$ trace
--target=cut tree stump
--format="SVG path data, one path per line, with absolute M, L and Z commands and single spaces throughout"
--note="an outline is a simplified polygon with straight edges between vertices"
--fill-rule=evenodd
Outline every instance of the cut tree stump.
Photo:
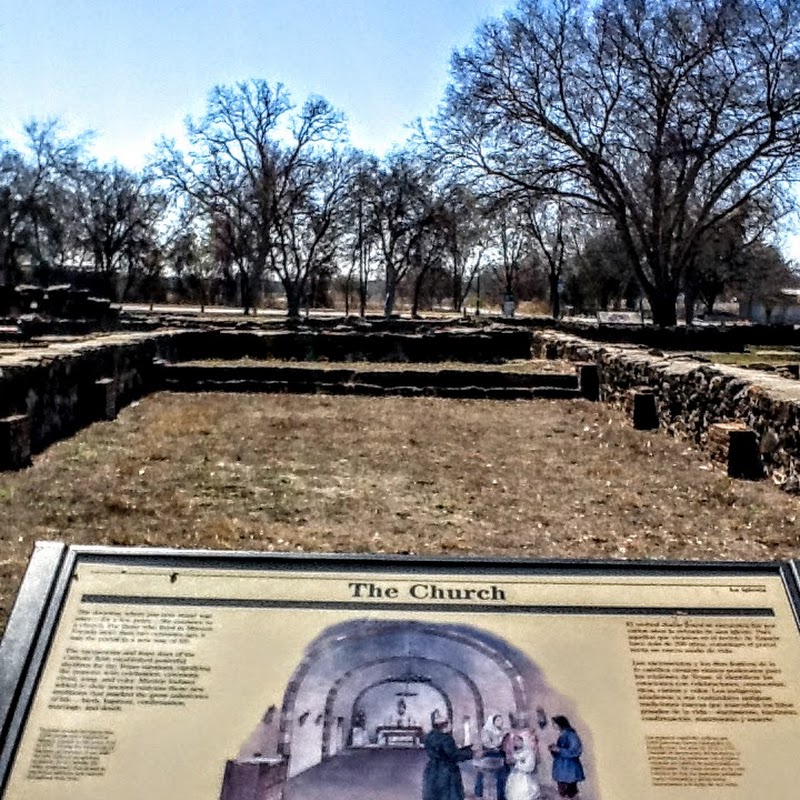
M 765 476 L 756 432 L 740 421 L 732 421 L 709 425 L 707 446 L 712 459 L 726 466 L 728 477 L 750 480 L 759 480 Z
M 655 390 L 646 387 L 638 387 L 629 390 L 627 406 L 632 416 L 633 427 L 638 430 L 653 430 L 659 427 L 658 415 Z

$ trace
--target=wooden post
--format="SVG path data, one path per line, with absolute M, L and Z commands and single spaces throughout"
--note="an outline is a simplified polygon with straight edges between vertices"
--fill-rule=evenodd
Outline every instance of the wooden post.
M 712 459 L 726 465 L 728 477 L 750 480 L 758 480 L 764 477 L 764 471 L 759 449 L 758 438 L 755 431 L 738 421 L 716 423 L 709 426 L 708 435 L 708 448 Z
M 581 396 L 592 401 L 598 401 L 600 398 L 600 381 L 598 364 L 593 363 L 584 363 L 576 365 L 576 369 L 578 373 Z
M 31 465 L 31 421 L 29 415 L 21 414 L 10 416 L 0 419 L 0 469 L 5 470 L 21 469 Z
M 659 425 L 655 391 L 646 387 L 638 387 L 631 390 L 632 410 L 632 415 L 633 427 L 638 430 L 648 430 L 657 429 Z
M 103 420 L 114 420 L 117 416 L 117 402 L 116 385 L 114 379 L 110 378 L 101 378 L 94 382 L 95 400 L 95 418 Z
M 160 391 L 164 389 L 166 377 L 170 365 L 165 359 L 158 357 L 153 358 L 152 371 L 150 377 L 150 391 Z

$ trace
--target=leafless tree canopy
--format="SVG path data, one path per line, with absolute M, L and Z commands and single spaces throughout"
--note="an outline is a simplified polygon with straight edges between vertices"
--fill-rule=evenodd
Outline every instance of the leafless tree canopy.
M 793 0 L 583 0 L 522 0 L 515 12 L 482 28 L 473 46 L 453 56 L 453 81 L 437 126 L 436 141 L 440 154 L 465 170 L 495 177 L 508 186 L 563 198 L 613 222 L 651 304 L 656 323 L 675 323 L 675 303 L 683 274 L 692 267 L 705 234 L 745 205 L 780 207 L 787 181 L 794 175 L 800 155 L 800 5 Z
M 256 290 L 269 269 L 279 278 L 286 294 L 289 315 L 298 315 L 301 297 L 312 271 L 333 258 L 334 245 L 333 226 L 337 204 L 341 202 L 347 180 L 347 160 L 333 147 L 344 135 L 344 119 L 324 98 L 310 97 L 299 111 L 294 108 L 285 87 L 256 80 L 230 87 L 218 86 L 210 93 L 204 118 L 186 121 L 191 150 L 185 155 L 171 142 L 162 142 L 157 168 L 161 176 L 213 219 L 214 236 L 222 243 L 241 283 L 241 295 L 246 309 L 257 302 Z
M 320 96 L 295 104 L 284 86 L 260 78 L 211 89 L 203 116 L 186 120 L 186 147 L 163 139 L 142 174 L 88 157 L 85 137 L 66 137 L 56 121 L 31 122 L 19 149 L 0 143 L 0 301 L 27 270 L 37 280 L 90 271 L 98 288 L 118 299 L 180 290 L 200 302 L 240 302 L 246 312 L 259 306 L 260 294 L 281 286 L 289 316 L 328 300 L 335 278 L 344 290 L 346 311 L 356 277 L 360 314 L 382 286 L 384 315 L 395 313 L 398 296 L 416 314 L 425 303 L 464 309 L 470 296 L 479 308 L 481 284 L 495 302 L 548 297 L 552 315 L 560 316 L 562 300 L 588 310 L 611 303 L 640 306 L 645 294 L 656 324 L 675 325 L 678 295 L 683 292 L 686 321 L 691 322 L 696 300 L 712 310 L 717 299 L 741 286 L 748 297 L 775 291 L 777 283 L 792 278 L 769 236 L 796 201 L 790 190 L 800 159 L 800 0 L 519 0 L 515 10 L 477 30 L 473 45 L 453 55 L 451 82 L 434 123 L 382 158 L 349 147 L 343 114 Z

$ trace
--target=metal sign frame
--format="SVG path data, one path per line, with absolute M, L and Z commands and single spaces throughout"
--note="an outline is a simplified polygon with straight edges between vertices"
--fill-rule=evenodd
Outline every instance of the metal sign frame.
M 105 564 L 129 567 L 165 567 L 176 570 L 189 569 L 326 572 L 367 574 L 379 581 L 381 574 L 421 574 L 478 578 L 484 574 L 529 577 L 585 577 L 589 576 L 629 578 L 653 576 L 674 578 L 723 577 L 780 577 L 800 635 L 800 561 L 770 562 L 746 562 L 539 560 L 503 558 L 394 556 L 381 555 L 226 552 L 156 548 L 70 546 L 55 542 L 38 542 L 35 547 L 0 644 L 0 797 L 3 797 L 24 727 L 59 624 L 64 603 L 78 567 L 84 564 Z

